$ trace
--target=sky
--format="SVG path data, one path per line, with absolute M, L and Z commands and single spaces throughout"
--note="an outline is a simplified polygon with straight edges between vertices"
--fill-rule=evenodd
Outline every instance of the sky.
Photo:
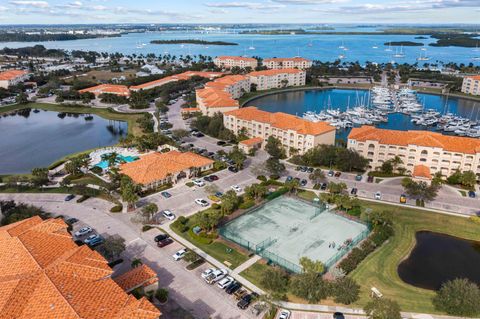
M 135 23 L 293 23 L 392 23 L 440 24 L 461 23 L 480 24 L 480 0 L 245 0 L 93 0 L 0 0 L 0 24 L 50 24 Z

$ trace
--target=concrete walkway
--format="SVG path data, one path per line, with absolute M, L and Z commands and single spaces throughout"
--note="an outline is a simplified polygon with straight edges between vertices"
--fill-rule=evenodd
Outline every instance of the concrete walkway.
M 254 264 L 258 261 L 262 259 L 262 257 L 258 255 L 254 255 L 254 256 L 233 270 L 232 275 L 235 275 L 240 274 L 240 273 Z
M 155 114 L 155 111 L 149 111 L 148 114 L 149 112 L 152 116 L 152 117 L 154 124 L 153 131 L 156 133 L 158 133 L 159 129 L 159 123 L 158 119 Z

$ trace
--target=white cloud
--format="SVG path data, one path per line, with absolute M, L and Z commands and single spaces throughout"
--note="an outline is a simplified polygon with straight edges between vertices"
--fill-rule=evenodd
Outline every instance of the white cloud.
M 204 4 L 208 7 L 221 8 L 245 8 L 255 10 L 275 9 L 279 9 L 287 7 L 286 6 L 282 4 L 267 3 L 247 2 L 229 2 L 225 3 L 208 3 Z
M 26 1 L 21 0 L 17 1 L 10 1 L 9 3 L 16 6 L 30 6 L 38 8 L 45 8 L 49 7 L 49 6 L 48 2 L 44 1 Z
M 293 5 L 314 5 L 329 4 L 333 4 L 347 2 L 350 0 L 271 0 L 278 3 Z

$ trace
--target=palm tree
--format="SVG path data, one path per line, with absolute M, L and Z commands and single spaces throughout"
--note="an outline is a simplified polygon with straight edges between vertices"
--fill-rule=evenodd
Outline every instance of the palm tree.
M 315 183 L 313 184 L 318 184 L 321 182 L 325 181 L 326 179 L 325 173 L 320 169 L 316 169 L 309 175 L 309 179 L 313 181 Z

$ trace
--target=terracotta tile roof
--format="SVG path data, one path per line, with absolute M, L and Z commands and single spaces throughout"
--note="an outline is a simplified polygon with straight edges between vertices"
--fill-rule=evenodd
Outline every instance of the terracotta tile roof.
M 242 75 L 228 75 L 207 83 L 205 86 L 208 87 L 222 88 L 222 89 L 226 87 L 231 86 L 241 81 L 244 81 L 248 79 L 246 76 Z
M 219 56 L 215 59 L 222 60 L 228 60 L 241 61 L 252 62 L 256 62 L 258 61 L 254 58 L 245 57 L 237 56 Z
M 135 268 L 134 268 L 127 272 L 117 277 L 113 278 L 116 283 L 123 289 L 128 292 L 138 287 L 144 286 L 146 284 L 147 286 L 156 282 L 158 282 L 158 278 L 156 273 L 148 266 L 144 264 L 140 266 Z
M 285 130 L 293 130 L 300 134 L 309 135 L 318 135 L 333 131 L 335 131 L 335 128 L 326 122 L 312 122 L 296 117 L 296 116 L 280 112 L 274 113 L 259 110 L 255 107 L 247 107 L 225 113 L 226 116 L 233 116 L 237 118 L 249 121 L 255 121 L 269 124 L 273 127 Z
M 252 138 L 238 142 L 241 144 L 243 144 L 247 146 L 254 146 L 262 143 L 263 142 L 263 138 L 259 137 L 256 137 Z
M 6 71 L 0 72 L 0 81 L 5 81 L 12 80 L 18 77 L 28 74 L 28 72 L 24 70 L 8 70 Z
M 192 167 L 200 168 L 214 163 L 213 161 L 202 156 L 189 152 L 183 153 L 176 151 L 171 151 L 167 153 L 160 153 L 156 152 L 141 156 L 139 160 L 129 163 L 122 164 L 120 167 L 121 172 L 131 178 L 136 183 L 146 185 L 156 181 L 164 180 L 167 176 L 178 173 L 182 171 L 187 170 Z
M 224 74 L 220 72 L 212 72 L 190 71 L 166 77 L 161 79 L 130 87 L 131 90 L 135 90 L 146 89 L 164 85 L 168 83 L 183 80 L 187 80 L 194 76 L 198 76 L 210 79 L 212 79 L 220 76 Z
M 231 95 L 221 89 L 213 88 L 209 87 L 204 89 L 200 89 L 196 91 L 197 98 L 201 99 L 204 106 L 208 108 L 229 107 L 238 107 L 239 103 L 237 100 L 233 99 Z
M 274 62 L 287 62 L 291 61 L 296 62 L 308 62 L 312 61 L 301 57 L 294 57 L 292 58 L 270 58 L 263 60 L 265 63 Z
M 305 71 L 297 69 L 287 68 L 285 69 L 274 69 L 259 71 L 252 72 L 247 75 L 250 76 L 255 77 L 264 76 L 273 76 L 281 74 L 299 74 L 305 72 Z
M 381 129 L 376 128 L 372 126 L 363 126 L 361 127 L 352 129 L 348 137 L 350 139 L 354 139 L 358 141 L 377 141 L 381 144 L 404 146 L 413 145 L 427 147 L 441 148 L 446 151 L 473 154 L 480 153 L 480 139 L 445 135 L 436 132 L 426 131 L 405 131 Z
M 474 76 L 468 76 L 465 78 L 467 78 L 474 80 L 478 80 L 476 81 L 480 80 L 480 75 L 476 75 Z
M 424 178 L 431 179 L 432 177 L 429 167 L 424 165 L 415 165 L 414 168 L 412 175 L 414 177 L 420 178 Z
M 112 271 L 103 257 L 86 246 L 77 247 L 66 231 L 67 225 L 61 220 L 51 219 L 43 221 L 36 216 L 28 219 L 0 228 L 0 318 L 33 319 L 49 319 L 53 318 L 78 319 L 129 318 L 150 319 L 159 318 L 160 312 L 146 300 L 138 300 L 128 295 L 110 278 Z
M 90 92 L 98 96 L 99 95 L 105 93 L 119 95 L 124 96 L 128 96 L 130 95 L 130 91 L 127 86 L 123 85 L 106 84 L 102 84 L 100 85 L 99 85 L 81 90 L 78 91 L 81 93 Z

